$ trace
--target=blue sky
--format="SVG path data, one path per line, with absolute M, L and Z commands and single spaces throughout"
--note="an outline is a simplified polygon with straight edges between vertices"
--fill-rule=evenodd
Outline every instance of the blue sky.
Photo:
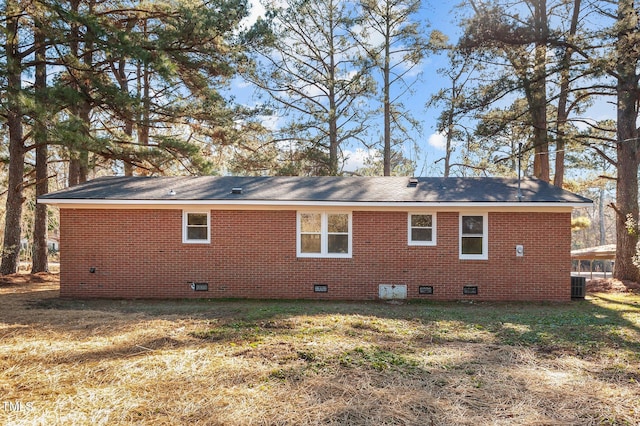
M 438 74 L 437 70 L 447 66 L 448 62 L 446 54 L 427 56 L 420 65 L 421 74 L 413 86 L 413 94 L 407 94 L 403 101 L 413 115 L 423 125 L 421 134 L 414 133 L 412 137 L 413 141 L 407 141 L 404 147 L 406 157 L 416 160 L 417 164 L 416 175 L 425 175 L 436 176 L 442 174 L 442 162 L 435 162 L 444 156 L 444 150 L 442 146 L 443 138 L 436 133 L 436 120 L 440 112 L 436 109 L 426 109 L 425 105 L 431 96 L 448 85 L 448 81 Z M 451 43 L 455 42 L 459 36 L 460 30 L 456 22 L 456 16 L 460 12 L 453 10 L 457 2 L 435 1 L 424 1 L 420 15 L 420 19 L 427 24 L 427 33 L 433 30 L 438 30 L 448 36 Z M 361 165 L 368 152 L 362 145 L 342 147 L 349 158 L 344 166 L 344 171 L 352 171 Z M 593 119 L 615 118 L 615 106 L 607 102 L 596 102 L 589 112 Z M 264 8 L 259 4 L 259 0 L 250 0 L 252 6 L 252 19 L 264 13 Z M 372 140 L 380 139 L 376 135 L 372 135 Z M 418 154 L 412 149 L 418 145 Z
M 438 139 L 435 130 L 436 119 L 439 113 L 437 110 L 426 110 L 425 105 L 430 96 L 438 91 L 446 81 L 437 73 L 437 69 L 446 65 L 446 55 L 428 56 L 417 68 L 422 72 L 413 87 L 413 93 L 406 96 L 403 101 L 415 118 L 422 123 L 422 134 L 413 134 L 413 141 L 405 143 L 405 155 L 418 161 L 417 174 L 438 174 L 437 170 L 433 170 L 432 163 L 443 155 L 444 151 L 437 146 Z M 436 29 L 446 34 L 454 41 L 457 36 L 458 29 L 453 23 L 454 18 L 451 9 L 456 3 L 442 2 L 435 4 L 424 2 L 420 16 L 423 21 L 428 23 L 427 32 Z M 344 167 L 344 171 L 352 171 L 361 165 L 368 152 L 361 144 L 347 147 L 343 147 L 348 158 Z M 251 0 L 252 7 L 249 22 L 264 14 L 264 9 L 258 0 Z M 249 88 L 241 82 L 233 90 L 237 100 L 251 102 L 250 94 L 246 94 L 249 98 L 239 95 L 243 91 L 247 92 Z M 414 144 L 420 148 L 417 157 L 413 149 Z M 377 135 L 372 135 L 372 139 L 378 139 Z

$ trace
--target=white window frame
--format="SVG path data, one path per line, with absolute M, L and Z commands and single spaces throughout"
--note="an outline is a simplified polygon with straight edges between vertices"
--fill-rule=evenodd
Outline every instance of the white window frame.
M 211 236 L 211 225 L 210 210 L 184 210 L 182 218 L 182 242 L 185 244 L 210 244 Z M 188 226 L 188 214 L 206 214 L 207 222 L 206 226 L 207 232 L 207 239 L 188 239 L 188 234 L 187 230 Z
M 298 211 L 296 217 L 296 245 L 297 257 L 308 258 L 352 258 L 352 212 L 348 211 L 330 211 L 304 210 L 302 211 Z M 328 229 L 328 215 L 343 214 L 348 216 L 348 253 L 328 253 L 328 238 L 329 234 Z M 301 214 L 321 214 L 321 229 L 320 233 L 321 239 L 321 249 L 320 253 L 303 253 L 302 250 Z
M 465 260 L 488 260 L 488 230 L 489 226 L 488 219 L 488 213 L 459 213 L 459 258 Z M 483 230 L 482 234 L 463 234 L 462 229 L 463 217 L 467 216 L 479 216 L 483 217 Z M 482 237 L 482 254 L 462 254 L 462 241 L 463 237 Z
M 436 213 L 432 212 L 413 211 L 408 213 L 408 246 L 436 246 L 437 230 L 437 217 Z M 432 232 L 432 237 L 431 241 L 427 241 L 413 240 L 412 237 L 412 219 L 411 221 L 413 215 L 427 215 L 431 216 L 432 220 L 432 224 L 431 228 Z

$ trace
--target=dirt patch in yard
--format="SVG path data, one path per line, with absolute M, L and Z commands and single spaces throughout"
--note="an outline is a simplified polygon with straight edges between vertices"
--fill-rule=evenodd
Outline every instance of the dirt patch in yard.
M 0 287 L 11 287 L 20 286 L 43 283 L 48 282 L 59 283 L 59 275 L 50 273 L 40 273 L 32 274 L 18 273 L 2 276 L 0 276 Z
M 640 293 L 640 284 L 632 281 L 623 281 L 612 278 L 606 279 L 595 279 L 587 281 L 586 286 L 587 293 Z
M 59 296 L 59 274 L 49 273 L 37 273 L 35 274 L 21 273 L 0 276 L 0 296 L 5 295 L 12 295 L 28 293 L 35 298 L 45 297 L 49 298 Z M 9 298 L 4 301 L 4 309 L 6 309 L 8 303 L 13 303 L 14 298 Z

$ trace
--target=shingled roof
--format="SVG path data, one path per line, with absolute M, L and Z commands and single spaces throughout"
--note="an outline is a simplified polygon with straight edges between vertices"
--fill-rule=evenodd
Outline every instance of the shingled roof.
M 592 202 L 588 199 L 536 179 L 522 179 L 520 186 L 520 198 L 518 194 L 518 180 L 514 178 L 454 178 L 360 177 L 225 177 L 204 176 L 200 177 L 103 177 L 69 188 L 39 197 L 39 202 L 54 204 L 92 203 L 107 204 L 111 202 L 145 202 L 150 204 L 204 201 L 248 204 L 254 202 L 297 203 L 391 203 L 555 203 L 577 205 Z

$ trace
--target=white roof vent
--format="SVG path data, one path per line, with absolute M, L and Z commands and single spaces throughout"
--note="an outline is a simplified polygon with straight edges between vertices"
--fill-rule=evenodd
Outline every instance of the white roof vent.
M 231 191 L 232 194 L 242 194 L 243 190 L 243 188 L 239 187 L 233 187 Z

